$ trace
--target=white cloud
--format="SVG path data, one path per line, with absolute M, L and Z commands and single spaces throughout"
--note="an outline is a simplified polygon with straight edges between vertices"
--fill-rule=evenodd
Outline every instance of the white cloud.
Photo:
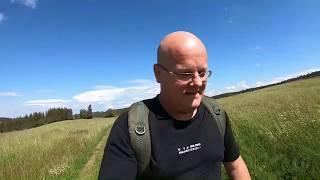
M 316 71 L 320 71 L 320 69 L 308 69 L 310 70 L 306 70 L 304 71 L 291 74 L 288 75 L 283 77 L 277 77 L 272 80 L 269 84 L 277 83 L 283 81 L 294 78 L 304 75 L 306 75 Z
M 259 63 L 256 64 L 257 67 L 261 67 L 263 65 Z
M 281 82 L 289 79 L 296 78 L 300 76 L 309 74 L 316 71 L 320 71 L 320 69 L 310 69 L 308 70 L 291 74 L 288 75 L 283 77 L 278 77 L 274 78 L 270 81 L 258 81 L 251 85 L 248 84 L 244 81 L 242 81 L 239 83 L 238 84 L 225 87 L 225 90 L 221 91 L 222 92 L 218 94 L 220 94 L 230 92 L 235 92 L 243 90 L 250 88 L 261 87 L 259 86 L 264 86 Z
M 112 100 L 116 97 L 122 94 L 124 90 L 124 88 L 107 88 L 109 89 L 104 89 L 88 91 L 85 92 L 74 96 L 74 99 L 80 102 L 95 102 L 106 101 L 110 101 Z
M 205 94 L 205 95 L 209 96 L 213 96 L 223 93 L 221 91 L 217 90 L 208 90 L 210 91 L 206 91 Z
M 104 86 L 98 86 L 102 88 L 94 90 L 87 91 L 74 96 L 73 99 L 80 103 L 84 103 L 86 104 L 90 103 L 97 104 L 105 104 L 107 108 L 118 108 L 127 107 L 134 102 L 148 98 L 153 97 L 160 92 L 159 89 L 159 84 L 155 82 L 148 80 L 134 80 L 128 82 L 136 84 L 135 86 L 124 87 Z
M 0 92 L 0 96 L 7 96 L 9 97 L 22 96 L 18 94 L 19 93 L 13 92 Z
M 114 103 L 106 104 L 105 109 L 109 109 L 109 108 L 113 109 L 117 109 L 121 108 L 130 107 L 131 104 L 132 106 L 133 102 L 129 103 Z M 137 100 L 139 101 L 142 99 Z M 136 102 L 135 100 L 134 102 Z
M 7 19 L 4 14 L 0 12 L 0 24 L 5 20 Z
M 255 87 L 258 87 L 266 85 L 265 84 L 265 83 L 261 81 L 257 81 L 256 83 L 255 81 Z
M 11 0 L 12 3 L 15 3 L 16 2 L 24 5 L 30 8 L 35 9 L 37 4 L 37 1 L 39 0 Z
M 224 89 L 226 89 L 226 92 L 234 92 L 239 91 L 250 88 L 250 87 L 245 81 L 241 81 L 241 82 L 237 84 L 232 86 L 228 86 Z
M 67 106 L 67 104 L 65 104 L 69 101 L 62 99 L 43 99 L 41 100 L 32 100 L 24 102 L 24 105 L 29 106 L 39 106 L 52 107 L 56 107 Z

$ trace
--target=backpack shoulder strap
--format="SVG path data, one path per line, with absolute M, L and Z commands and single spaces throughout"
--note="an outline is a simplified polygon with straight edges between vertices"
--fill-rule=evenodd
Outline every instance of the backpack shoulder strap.
M 151 156 L 151 144 L 149 127 L 148 118 L 149 110 L 145 104 L 141 101 L 131 105 L 128 115 L 128 127 L 132 146 L 135 153 L 138 165 L 138 175 L 142 175 L 147 168 L 149 164 Z
M 225 111 L 221 108 L 217 102 L 217 101 L 212 98 L 205 96 L 204 95 L 202 101 L 203 103 L 209 111 L 211 115 L 213 115 L 215 121 L 217 125 L 221 136 L 224 143 L 225 128 L 226 124 L 226 115 Z

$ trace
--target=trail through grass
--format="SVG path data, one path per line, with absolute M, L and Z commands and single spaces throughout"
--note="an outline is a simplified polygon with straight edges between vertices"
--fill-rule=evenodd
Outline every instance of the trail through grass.
M 107 139 L 109 133 L 111 128 L 111 126 L 110 126 L 107 132 L 108 132 L 100 141 L 98 145 L 96 147 L 90 158 L 84 167 L 81 171 L 79 175 L 79 178 L 85 180 L 96 180 L 98 176 L 100 167 L 100 163 L 102 159 L 103 153 Z
M 101 119 L 81 120 L 74 120 L 58 122 L 35 128 L 21 131 L 4 133 L 0 134 L 0 179 L 68 179 L 78 177 L 80 172 L 90 157 L 97 144 L 98 144 L 103 136 L 105 135 L 115 119 L 109 119 L 99 118 Z
M 233 130 L 240 147 L 242 156 L 246 161 L 253 179 L 318 179 L 320 175 L 320 84 L 320 78 L 301 80 L 268 88 L 220 99 L 219 101 L 227 111 L 230 117 Z M 0 134 L 0 179 L 83 179 L 97 179 L 104 148 L 108 134 L 115 118 L 109 119 L 100 118 L 89 120 L 73 120 L 54 123 L 27 130 Z

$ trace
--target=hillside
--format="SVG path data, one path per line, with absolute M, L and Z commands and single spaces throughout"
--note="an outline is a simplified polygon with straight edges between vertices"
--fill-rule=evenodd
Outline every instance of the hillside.
M 316 77 L 282 84 L 254 91 L 219 99 L 218 101 L 223 105 L 228 112 L 231 119 L 235 134 L 237 138 L 241 148 L 242 155 L 247 162 L 252 176 L 257 179 L 261 178 L 266 179 L 317 179 L 320 175 L 320 153 L 319 155 L 320 144 L 320 77 Z
M 240 147 L 241 153 L 247 164 L 253 179 L 317 179 L 320 175 L 320 156 L 319 152 L 320 146 L 320 77 L 316 77 L 287 83 L 219 99 L 218 100 L 228 112 L 236 139 Z M 92 120 L 75 120 L 58 122 L 31 129 L 0 134 L 0 179 L 18 179 L 22 176 L 26 179 L 73 179 L 83 175 L 85 179 L 96 179 L 99 169 L 104 145 L 114 119 L 101 118 Z
M 12 120 L 12 118 L 2 117 L 0 117 L 0 121 L 5 121 Z
M 91 165 L 95 167 L 99 166 L 101 155 L 97 161 L 96 158 L 91 158 L 98 145 L 103 149 L 106 142 L 106 138 L 113 122 L 115 118 L 98 118 L 100 119 L 86 120 L 86 119 L 62 121 L 49 124 L 43 126 L 30 129 L 4 133 L 0 133 L 0 179 L 10 180 L 11 179 L 60 179 L 75 179 L 79 178 L 80 173 L 92 166 L 87 166 L 88 159 L 95 159 L 97 164 Z M 89 169 L 90 173 L 86 176 L 95 180 L 99 170 L 95 168 L 93 169 Z
M 289 79 L 281 82 L 267 85 L 253 88 L 246 89 L 241 91 L 226 93 L 221 94 L 213 96 L 213 98 L 217 99 L 225 97 L 234 96 L 232 95 L 242 94 L 242 93 L 255 91 L 257 90 L 266 88 L 283 84 L 300 80 L 308 79 L 318 77 L 320 77 L 320 71 L 316 71 L 309 74 L 304 75 L 294 78 Z

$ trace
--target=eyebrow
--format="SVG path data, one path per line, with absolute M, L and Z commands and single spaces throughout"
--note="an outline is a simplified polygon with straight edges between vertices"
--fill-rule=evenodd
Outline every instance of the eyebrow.
M 193 68 L 189 67 L 184 67 L 180 69 L 176 69 L 176 72 L 179 73 L 194 73 L 195 72 Z M 209 68 L 206 67 L 201 68 L 197 69 L 198 72 L 203 72 L 207 70 Z

